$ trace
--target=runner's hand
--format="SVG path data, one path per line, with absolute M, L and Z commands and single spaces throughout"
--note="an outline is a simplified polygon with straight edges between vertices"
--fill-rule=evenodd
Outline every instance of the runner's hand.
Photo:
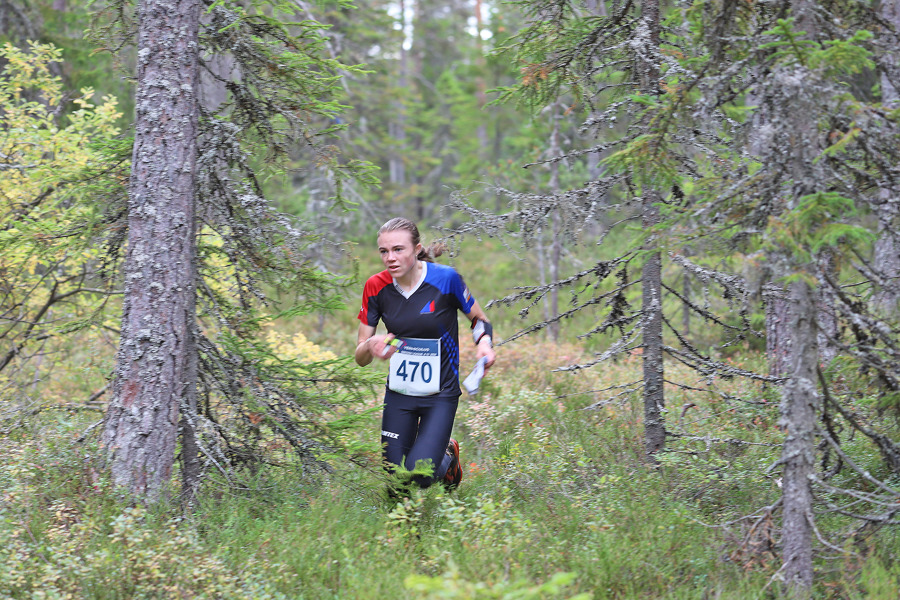
M 496 359 L 496 355 L 492 346 L 490 338 L 485 335 L 476 347 L 476 361 L 484 356 L 487 360 L 485 364 L 485 370 L 489 369 L 494 363 Z
M 389 359 L 396 349 L 388 343 L 396 337 L 392 334 L 389 333 L 382 336 L 371 336 L 367 342 L 372 356 L 384 360 Z

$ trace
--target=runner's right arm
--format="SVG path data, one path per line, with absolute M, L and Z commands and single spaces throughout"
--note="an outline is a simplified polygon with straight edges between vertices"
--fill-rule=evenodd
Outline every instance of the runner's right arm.
M 355 352 L 355 360 L 359 366 L 366 366 L 376 357 L 383 359 L 389 358 L 392 352 L 384 352 L 387 347 L 387 343 L 395 337 L 394 335 L 389 333 L 385 335 L 375 335 L 375 327 L 361 323 L 358 332 L 358 343 Z

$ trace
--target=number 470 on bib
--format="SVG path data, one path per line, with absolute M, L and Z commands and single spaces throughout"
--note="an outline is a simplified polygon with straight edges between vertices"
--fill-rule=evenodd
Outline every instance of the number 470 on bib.
M 402 360 L 396 371 L 396 375 L 406 382 L 408 377 L 410 382 L 421 381 L 428 384 L 432 379 L 433 375 L 433 370 L 430 362 L 424 362 L 408 360 Z M 418 381 L 416 378 L 418 374 Z

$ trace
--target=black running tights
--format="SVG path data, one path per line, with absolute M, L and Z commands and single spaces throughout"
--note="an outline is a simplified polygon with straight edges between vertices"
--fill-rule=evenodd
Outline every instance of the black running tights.
M 409 396 L 386 390 L 382 422 L 382 432 L 383 456 L 388 470 L 393 472 L 398 464 L 411 471 L 419 461 L 430 461 L 434 468 L 432 477 L 415 476 L 414 480 L 422 487 L 427 487 L 444 476 L 448 470 L 450 459 L 446 452 L 459 400 L 458 396 L 447 397 L 431 396 L 421 397 Z

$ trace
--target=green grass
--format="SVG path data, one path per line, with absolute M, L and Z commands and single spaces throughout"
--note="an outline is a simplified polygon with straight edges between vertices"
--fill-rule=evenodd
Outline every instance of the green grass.
M 226 486 L 211 474 L 196 504 L 187 512 L 174 503 L 150 508 L 128 505 L 109 485 L 95 460 L 97 449 L 72 442 L 89 422 L 45 412 L 0 441 L 4 458 L 0 472 L 0 598 L 286 598 L 297 599 L 468 598 L 720 599 L 778 598 L 778 584 L 769 582 L 779 567 L 777 556 L 741 542 L 747 529 L 734 520 L 776 500 L 779 492 L 772 478 L 760 475 L 779 453 L 777 446 L 740 446 L 673 439 L 659 469 L 643 464 L 639 398 L 628 397 L 592 411 L 583 408 L 599 399 L 586 391 L 630 379 L 640 364 L 638 356 L 584 374 L 550 373 L 548 367 L 565 357 L 575 359 L 578 349 L 564 345 L 506 349 L 478 399 L 463 399 L 454 430 L 461 443 L 466 474 L 460 489 L 449 494 L 437 485 L 399 502 L 387 500 L 383 473 L 337 463 L 333 474 L 313 480 L 293 470 L 271 468 L 243 477 L 241 489 Z M 887 530 L 868 541 L 868 554 L 820 564 L 816 598 L 890 598 L 900 584 L 897 533 Z M 714 402 L 698 402 L 690 423 L 680 422 L 682 431 L 760 443 L 780 441 L 771 411 L 721 407 Z M 377 435 L 376 419 L 357 435 Z

